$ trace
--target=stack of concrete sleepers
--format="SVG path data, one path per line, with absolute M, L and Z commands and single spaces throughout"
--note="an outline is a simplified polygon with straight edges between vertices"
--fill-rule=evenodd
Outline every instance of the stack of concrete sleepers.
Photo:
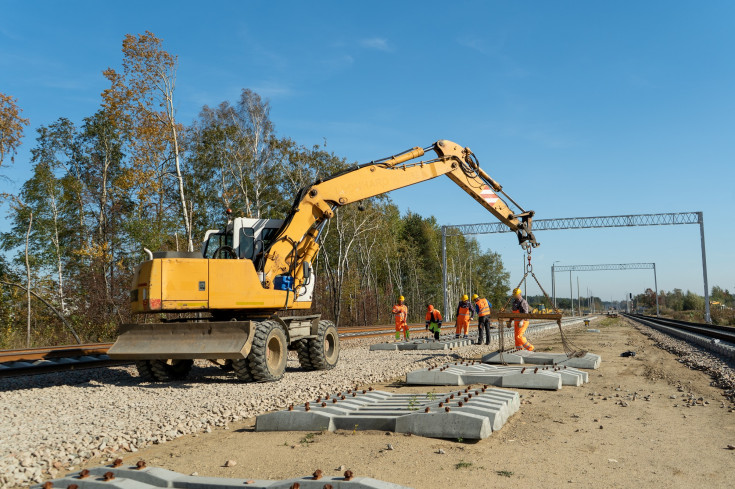
M 406 383 L 410 385 L 457 385 L 486 384 L 499 387 L 556 390 L 561 389 L 563 385 L 572 386 L 580 386 L 589 381 L 588 374 L 580 370 L 564 366 L 548 366 L 536 367 L 502 366 L 482 364 L 456 362 L 437 367 L 421 369 L 408 373 L 406 377 Z
M 89 469 L 88 473 L 51 480 L 51 488 L 66 489 L 74 485 L 81 489 L 148 489 L 165 488 L 188 489 L 239 489 L 245 487 L 255 489 L 285 489 L 296 487 L 303 489 L 322 489 L 328 484 L 335 488 L 354 489 L 409 489 L 404 486 L 365 477 L 355 477 L 348 473 L 343 477 L 317 477 L 313 476 L 283 480 L 251 480 L 243 479 L 190 476 L 156 467 L 138 469 L 134 467 L 127 468 L 107 466 Z M 45 485 L 37 484 L 31 489 L 43 489 Z
M 570 357 L 563 353 L 553 353 L 533 351 L 528 351 L 516 349 L 502 352 L 498 351 L 484 355 L 481 362 L 491 364 L 518 364 L 553 365 L 587 369 L 598 369 L 601 362 L 601 356 L 590 353 L 586 353 L 582 356 L 578 357 Z
M 463 347 L 473 344 L 473 338 L 455 338 L 453 336 L 445 336 L 436 341 L 434 339 L 420 338 L 408 341 L 381 343 L 374 344 L 370 346 L 370 351 L 387 350 L 445 350 Z
M 442 438 L 484 439 L 502 427 L 508 418 L 520 409 L 520 395 L 516 392 L 486 387 L 461 390 L 444 394 L 400 394 L 381 391 L 351 391 L 321 398 L 296 406 L 290 406 L 287 410 L 264 414 L 256 418 L 256 431 L 312 431 L 346 429 L 393 431 L 397 433 L 411 433 L 420 436 Z

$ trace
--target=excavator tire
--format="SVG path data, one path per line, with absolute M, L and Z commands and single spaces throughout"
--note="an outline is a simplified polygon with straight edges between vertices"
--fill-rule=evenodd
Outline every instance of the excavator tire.
M 187 359 L 182 360 L 150 360 L 136 361 L 136 366 L 139 373 L 142 378 L 148 381 L 163 382 L 182 380 L 187 377 L 193 365 L 193 360 Z
M 309 362 L 312 370 L 329 370 L 335 367 L 338 362 L 340 349 L 337 328 L 331 321 L 325 320 L 321 320 L 318 327 L 317 338 L 305 340 L 308 345 Z M 301 362 L 301 356 L 299 358 Z
M 317 370 L 317 368 L 312 364 L 309 346 L 309 340 L 305 339 L 297 341 L 293 343 L 293 347 L 297 353 L 299 362 L 301 366 L 304 370 L 309 371 Z
M 150 361 L 144 360 L 135 361 L 135 365 L 141 379 L 148 382 L 152 382 L 156 381 L 155 377 L 150 365 Z
M 265 382 L 276 381 L 282 378 L 285 371 L 287 356 L 287 341 L 285 333 L 278 322 L 271 320 L 267 320 L 257 324 L 250 354 L 248 356 L 251 372 L 255 381 L 260 382 Z
M 255 381 L 251 371 L 249 357 L 244 359 L 233 360 L 231 364 L 232 369 L 238 379 L 244 382 L 251 382 Z

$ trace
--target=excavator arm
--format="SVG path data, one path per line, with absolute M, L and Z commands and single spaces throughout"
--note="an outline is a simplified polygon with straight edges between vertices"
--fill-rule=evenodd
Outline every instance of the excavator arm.
M 275 275 L 290 275 L 294 277 L 296 288 L 304 284 L 304 263 L 307 271 L 319 248 L 318 239 L 322 229 L 339 207 L 444 175 L 451 179 L 497 218 L 517 234 L 521 247 L 538 246 L 532 231 L 533 211 L 525 211 L 504 193 L 501 186 L 480 168 L 476 157 L 469 149 L 447 140 L 441 140 L 426 148 L 415 148 L 401 154 L 348 169 L 327 179 L 300 190 L 289 213 L 277 235 L 264 255 L 261 269 L 264 273 L 264 287 L 271 288 Z M 520 213 L 514 213 L 498 194 L 502 194 L 520 209 Z M 414 162 L 430 150 L 436 152 L 436 158 Z

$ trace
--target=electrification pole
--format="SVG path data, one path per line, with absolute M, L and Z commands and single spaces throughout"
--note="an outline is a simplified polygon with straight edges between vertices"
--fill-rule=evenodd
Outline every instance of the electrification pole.
M 573 296 L 572 277 L 572 273 L 570 269 L 570 291 L 571 311 L 573 318 L 574 316 L 574 309 Z

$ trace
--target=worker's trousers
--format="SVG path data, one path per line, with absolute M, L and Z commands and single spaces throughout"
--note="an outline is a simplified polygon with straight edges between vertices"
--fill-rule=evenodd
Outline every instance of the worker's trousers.
M 467 317 L 463 318 L 458 316 L 456 324 L 456 329 L 455 331 L 456 335 L 467 335 L 469 331 L 469 318 Z
M 429 326 L 429 331 L 433 333 L 434 337 L 435 340 L 439 340 L 440 336 L 441 327 L 439 323 L 431 322 Z
M 529 320 L 517 320 L 514 322 L 515 330 L 515 347 L 519 349 L 523 349 L 533 351 L 534 349 L 533 345 L 525 338 L 524 334 L 529 325 Z
M 490 345 L 490 332 L 491 324 L 490 315 L 479 317 L 478 321 L 479 335 L 478 340 L 478 344 L 483 344 Z
M 409 328 L 406 322 L 402 322 L 404 323 L 397 324 L 395 325 L 396 329 L 396 333 L 395 336 L 397 341 L 400 337 L 401 330 L 402 332 L 403 330 L 405 340 L 409 338 Z

